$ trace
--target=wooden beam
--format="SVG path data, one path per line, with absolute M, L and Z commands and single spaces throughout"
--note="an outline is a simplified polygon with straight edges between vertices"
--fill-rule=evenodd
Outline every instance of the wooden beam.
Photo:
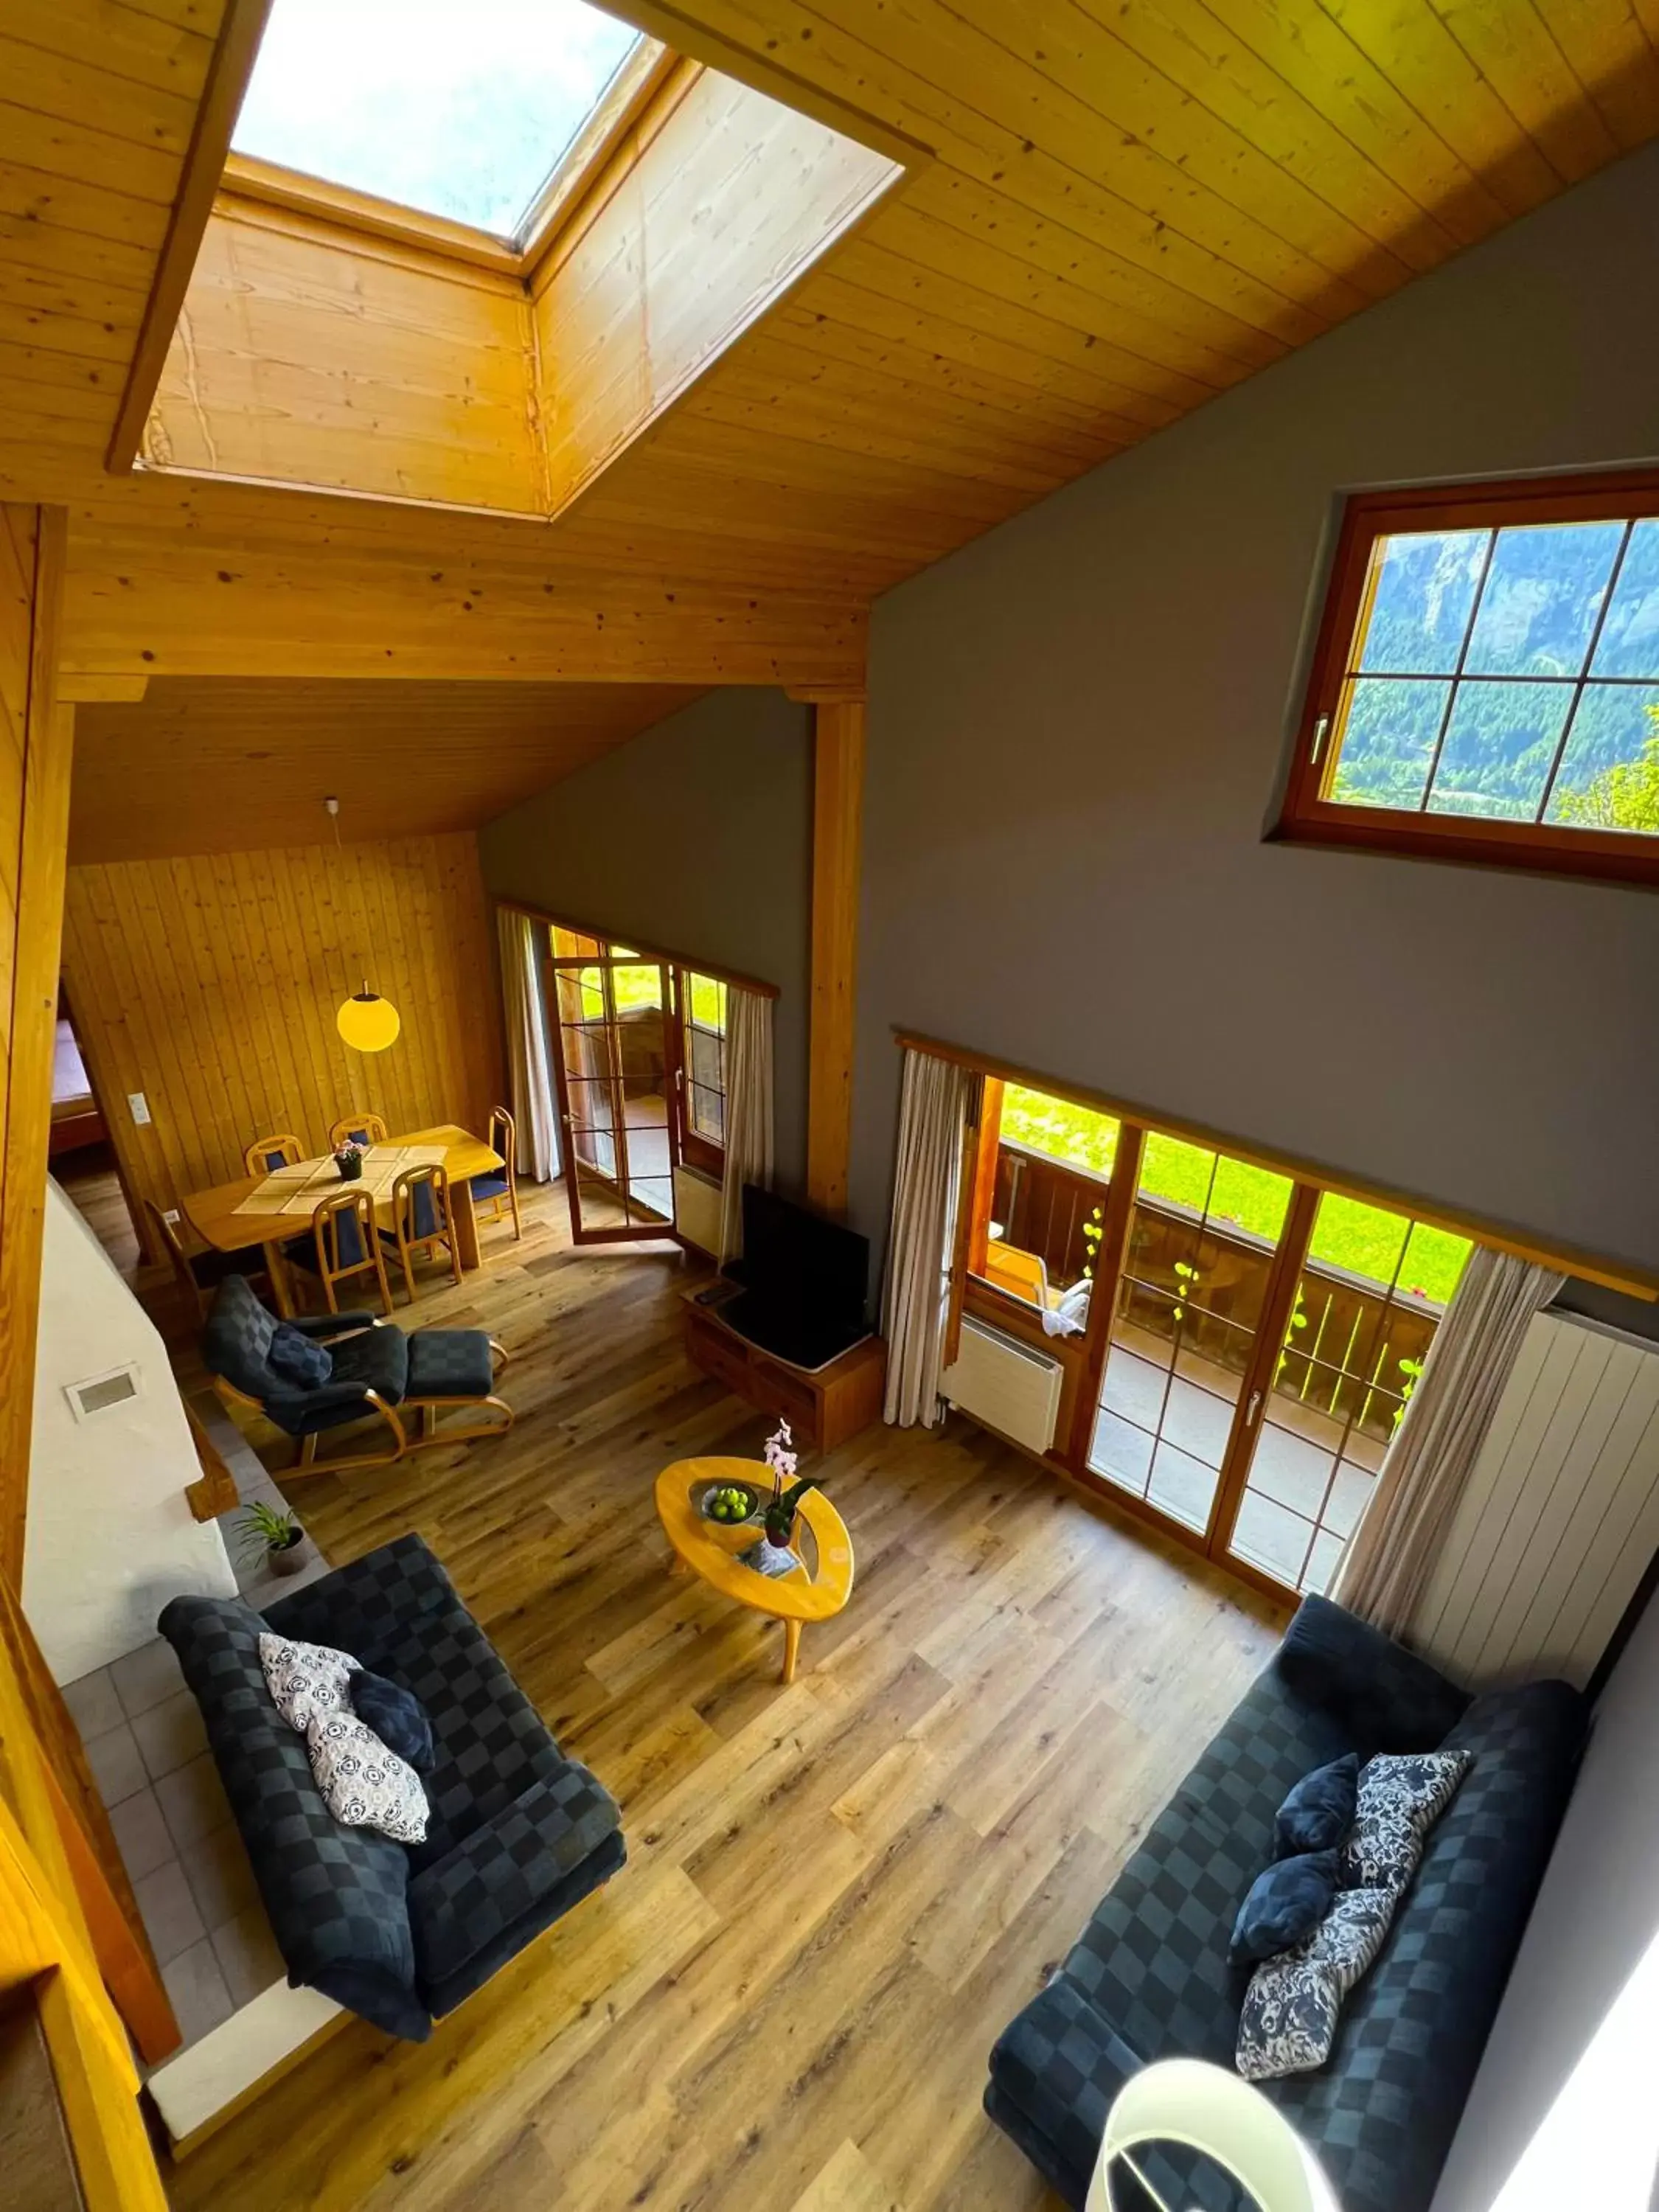
M 194 1519 L 199 1522 L 213 1519 L 238 1507 L 240 1496 L 234 1474 L 204 1425 L 187 1403 L 185 1410 L 201 1472 L 200 1479 L 186 1486 L 185 1495 Z
M 862 797 L 867 710 L 863 698 L 828 699 L 815 707 L 811 997 L 809 1067 L 807 1194 L 812 1205 L 834 1216 L 845 1212 L 848 1196 L 855 1017 L 857 932 L 860 878 Z
M 235 122 L 254 64 L 272 0 L 226 0 L 213 61 L 197 112 L 181 179 L 107 453 L 106 465 L 112 474 L 129 471 L 137 456 L 227 160 Z
M 3 1125 L 0 1127 L 0 1573 L 21 1589 L 64 896 L 73 714 L 55 696 L 68 526 L 63 509 L 0 507 L 0 593 L 5 599 L 0 654 L 0 717 L 10 742 L 0 769 L 0 820 L 7 845 L 0 873 L 0 975 L 6 981 Z
M 60 672 L 57 690 L 60 705 L 98 704 L 142 705 L 148 690 L 149 678 L 142 675 L 100 675 Z

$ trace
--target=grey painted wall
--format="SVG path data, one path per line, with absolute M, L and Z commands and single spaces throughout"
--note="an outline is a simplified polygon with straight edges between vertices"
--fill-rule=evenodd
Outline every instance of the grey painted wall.
M 1649 2212 L 1659 2156 L 1659 2107 L 1653 2096 L 1653 2059 L 1659 2048 L 1659 1603 L 1650 1604 L 1601 1697 L 1591 1744 L 1434 2203 L 1434 2212 L 1528 2212 L 1581 2203 L 1600 2212 Z M 1616 2004 L 1620 2008 L 1601 2044 L 1595 2039 Z
M 879 1232 L 890 1206 L 898 1069 L 890 1025 L 908 1025 L 1405 1190 L 1605 1254 L 1659 1265 L 1659 1178 L 1650 1170 L 1659 1085 L 1659 896 L 1631 889 L 1267 844 L 1339 493 L 1380 484 L 1644 460 L 1659 453 L 1659 149 L 1626 161 L 883 598 L 874 613 L 854 1188 L 857 1225 Z
M 796 1194 L 804 1182 L 809 977 L 811 786 L 810 711 L 772 690 L 735 690 L 715 691 L 490 823 L 479 835 L 486 888 L 629 939 L 734 969 L 780 987 L 775 1024 L 778 1184 Z

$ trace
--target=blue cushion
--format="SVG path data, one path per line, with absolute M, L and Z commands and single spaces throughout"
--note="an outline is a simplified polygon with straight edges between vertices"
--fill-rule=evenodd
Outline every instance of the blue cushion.
M 278 1322 L 273 1332 L 265 1359 L 272 1375 L 296 1388 L 307 1389 L 319 1389 L 329 1381 L 334 1364 L 328 1349 L 285 1322 Z
M 358 1717 L 374 1731 L 383 1743 L 418 1771 L 426 1772 L 433 1767 L 435 1754 L 431 1722 L 423 1705 L 413 1693 L 382 1675 L 361 1668 L 348 1678 L 349 1694 Z
M 1359 1766 L 1358 1754 L 1352 1753 L 1310 1772 L 1295 1785 L 1279 1807 L 1275 1821 L 1275 1850 L 1278 1857 L 1327 1851 L 1340 1844 L 1356 1816 Z
M 508 1195 L 509 1186 L 504 1173 L 495 1172 L 475 1176 L 471 1179 L 470 1188 L 474 1198 L 483 1199 Z
M 1337 1887 L 1339 1855 L 1334 1849 L 1278 1861 L 1259 1875 L 1245 1898 L 1236 1921 L 1229 1954 L 1230 1963 L 1237 1965 L 1276 1955 L 1309 1936 L 1328 1912 Z

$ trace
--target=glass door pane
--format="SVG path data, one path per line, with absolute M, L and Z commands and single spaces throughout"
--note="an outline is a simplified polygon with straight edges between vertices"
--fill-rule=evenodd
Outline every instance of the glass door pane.
M 666 971 L 659 964 L 596 939 L 557 927 L 552 932 L 552 1033 L 566 1141 L 566 1165 L 574 1234 L 579 1243 L 660 1235 L 673 1225 L 673 1198 L 669 1093 L 671 1060 Z
M 1322 1194 L 1228 1549 L 1294 1591 L 1323 1593 L 1365 1503 L 1433 1336 L 1472 1249 L 1468 1240 L 1333 1192 Z
M 1092 1471 L 1192 1530 L 1206 1534 L 1239 1422 L 1240 1392 L 1256 1347 L 1256 1332 L 1292 1193 L 1291 1179 L 1151 1130 L 1146 1134 L 1087 1465 Z

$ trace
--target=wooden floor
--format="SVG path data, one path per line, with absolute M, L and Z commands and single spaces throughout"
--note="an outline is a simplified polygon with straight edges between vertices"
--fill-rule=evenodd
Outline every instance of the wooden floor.
M 1034 1465 L 957 1419 L 944 1437 L 874 1428 L 823 1465 L 857 1552 L 858 1582 L 846 1613 L 806 1632 L 797 1683 L 778 1686 L 780 1630 L 669 1574 L 650 1486 L 663 1463 L 689 1453 L 756 1449 L 766 1425 L 687 1365 L 679 1352 L 677 1255 L 569 1246 L 559 1195 L 541 1193 L 523 1245 L 486 1230 L 487 1272 L 419 1301 L 419 1323 L 483 1322 L 516 1354 L 502 1385 L 520 1418 L 509 1439 L 362 1476 L 293 1484 L 291 1493 L 330 1558 L 343 1561 L 411 1527 L 423 1533 L 567 1749 L 590 1764 L 622 1802 L 628 1869 L 416 2047 L 354 2023 L 169 2174 L 176 2208 L 562 2212 L 1032 2212 L 1053 2200 L 979 2108 L 990 2043 L 1060 1957 L 1145 1826 L 1272 1649 L 1282 1613 L 1185 1555 L 1101 1516 Z

